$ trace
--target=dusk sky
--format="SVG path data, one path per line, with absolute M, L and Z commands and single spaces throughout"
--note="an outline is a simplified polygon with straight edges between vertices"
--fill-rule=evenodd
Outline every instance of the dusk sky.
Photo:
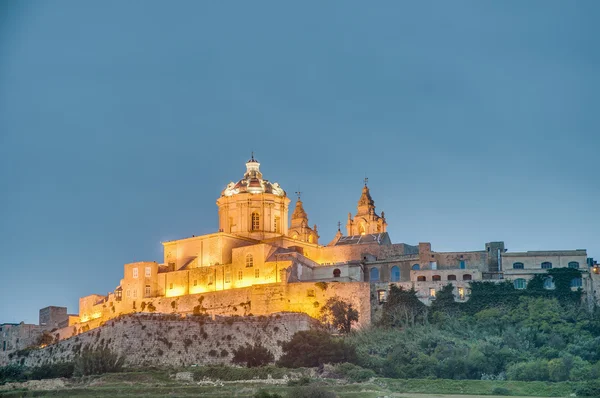
M 38 309 L 50 305 L 67 306 L 70 313 L 78 313 L 78 297 L 94 293 L 105 294 L 120 284 L 124 263 L 145 260 L 162 262 L 162 241 L 215 232 L 218 228 L 216 200 L 228 182 L 240 180 L 253 150 L 266 179 L 279 182 L 293 200 L 300 189 L 310 224 L 318 224 L 321 244 L 327 244 L 356 207 L 366 175 L 378 212 L 384 209 L 393 243 L 430 242 L 435 251 L 483 250 L 485 242 L 503 240 L 509 251 L 587 249 L 589 257 L 600 258 L 600 1 L 507 1 L 324 2 L 90 1 L 28 2 L 4 1 L 0 6 L 0 322 L 38 323 Z

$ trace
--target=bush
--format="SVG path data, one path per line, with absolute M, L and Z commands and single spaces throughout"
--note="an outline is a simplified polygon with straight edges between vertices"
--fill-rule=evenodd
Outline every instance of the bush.
M 492 395 L 511 395 L 510 390 L 506 389 L 508 388 L 500 387 L 496 387 L 492 389 Z
M 329 363 L 354 362 L 356 358 L 354 347 L 347 344 L 341 339 L 334 338 L 326 332 L 314 330 L 296 332 L 290 341 L 282 344 L 283 354 L 278 363 L 280 366 L 293 368 L 304 367 L 316 367 L 322 364 Z
M 549 376 L 548 361 L 543 359 L 534 361 L 517 363 L 508 367 L 507 372 L 507 376 L 509 380 L 532 381 L 549 381 Z
M 31 368 L 28 377 L 29 379 L 36 380 L 56 378 L 71 378 L 74 373 L 75 364 L 71 362 L 67 362 L 63 363 L 59 363 L 50 365 L 44 365 L 37 367 Z
M 579 384 L 575 389 L 575 393 L 577 396 L 592 397 L 600 397 L 600 380 L 592 380 L 587 382 Z
M 252 346 L 248 344 L 233 351 L 233 355 L 232 362 L 237 364 L 244 365 L 248 367 L 254 367 L 263 366 L 270 363 L 274 361 L 274 356 L 267 348 L 263 346 L 259 343 Z
M 26 380 L 25 369 L 23 366 L 18 365 L 14 364 L 11 364 L 0 368 L 0 385 L 7 382 L 24 381 Z
M 259 391 L 255 393 L 254 398 L 283 398 L 280 394 L 276 393 L 270 393 L 264 390 L 259 390 Z
M 298 379 L 290 379 L 287 384 L 289 386 L 305 386 L 310 384 L 311 383 L 311 379 L 307 376 L 303 376 Z
M 120 356 L 109 349 L 104 347 L 93 350 L 89 348 L 84 348 L 75 362 L 74 375 L 78 376 L 121 372 L 124 362 L 124 357 Z
M 375 372 L 372 370 L 363 368 L 359 366 L 349 363 L 343 363 L 338 365 L 334 368 L 334 372 L 345 378 L 349 381 L 354 382 L 364 382 L 376 376 Z
M 313 385 L 304 386 L 296 387 L 292 388 L 288 393 L 287 397 L 290 398 L 336 398 L 336 394 L 325 389 L 321 387 Z

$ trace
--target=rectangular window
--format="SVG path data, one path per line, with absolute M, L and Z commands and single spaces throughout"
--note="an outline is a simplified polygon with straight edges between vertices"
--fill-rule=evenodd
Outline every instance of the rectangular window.
M 464 269 L 466 268 L 466 264 L 464 260 L 460 260 L 460 269 Z
M 315 290 L 313 289 L 308 289 L 307 292 L 307 297 L 315 297 Z
M 378 298 L 379 304 L 383 304 L 385 302 L 386 296 L 386 291 L 384 290 L 378 290 Z
M 465 296 L 465 292 L 464 288 L 460 287 L 459 286 L 458 291 L 459 299 L 464 300 Z
M 137 280 L 138 276 L 138 268 L 136 267 L 137 268 L 133 268 L 133 278 L 136 278 Z
M 429 294 L 430 298 L 435 298 L 436 294 L 436 290 L 434 288 L 430 288 L 429 290 Z
M 430 269 L 433 270 L 437 270 L 437 262 L 433 261 L 431 262 L 430 263 Z
M 151 277 L 151 267 L 145 267 L 145 277 Z
M 134 289 L 133 292 L 133 298 L 137 298 L 137 289 Z
M 275 216 L 274 219 L 274 229 L 275 233 L 280 233 L 280 218 L 279 216 Z
M 214 282 L 214 277 L 212 274 L 208 276 L 208 285 L 212 285 Z
M 224 282 L 226 283 L 230 283 L 231 281 L 231 274 L 230 272 L 226 272 L 224 278 L 225 279 Z
M 242 281 L 243 279 L 243 273 L 242 271 L 238 271 L 238 281 Z
M 169 289 L 173 289 L 173 283 L 170 283 L 169 288 Z
M 145 295 L 146 297 L 150 297 L 151 293 L 151 289 L 150 285 L 146 285 L 145 288 Z
M 193 282 L 193 286 L 197 286 L 197 280 L 194 280 Z
M 255 269 L 255 278 L 259 278 L 260 274 L 260 270 L 259 269 Z
M 128 288 L 126 291 L 126 297 L 131 297 L 131 292 Z

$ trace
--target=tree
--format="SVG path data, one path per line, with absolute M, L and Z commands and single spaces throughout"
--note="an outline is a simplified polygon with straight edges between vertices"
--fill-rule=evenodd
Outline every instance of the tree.
M 238 349 L 233 351 L 233 357 L 232 361 L 237 364 L 244 365 L 248 367 L 257 367 L 266 365 L 274 361 L 274 355 L 265 347 L 261 343 L 257 343 L 254 345 L 246 344 L 246 346 L 239 347 Z
M 454 316 L 458 314 L 458 304 L 455 300 L 453 290 L 454 286 L 450 283 L 437 292 L 430 309 L 430 314 L 442 314 L 450 316 Z
M 321 321 L 332 329 L 337 330 L 341 333 L 348 334 L 351 330 L 352 324 L 358 321 L 358 316 L 359 314 L 357 310 L 353 308 L 352 304 L 347 303 L 336 297 L 331 297 L 321 309 Z
M 285 367 L 295 368 L 300 367 L 315 367 L 327 363 L 355 362 L 356 356 L 354 347 L 345 343 L 342 339 L 333 337 L 328 333 L 324 331 L 314 330 L 296 332 L 290 341 L 282 345 L 283 355 L 279 360 L 278 365 Z
M 93 350 L 87 347 L 82 350 L 81 355 L 75 360 L 75 375 L 78 376 L 118 372 L 122 369 L 124 362 L 124 357 L 120 356 L 104 346 Z
M 417 324 L 422 324 L 426 323 L 428 310 L 426 305 L 421 302 L 416 295 L 414 288 L 410 290 L 405 290 L 401 287 L 391 284 L 387 301 L 383 305 L 383 311 L 382 316 L 378 323 L 380 326 L 397 327 L 413 326 Z

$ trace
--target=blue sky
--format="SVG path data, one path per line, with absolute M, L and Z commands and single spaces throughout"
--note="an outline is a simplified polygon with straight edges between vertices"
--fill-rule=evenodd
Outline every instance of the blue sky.
M 593 1 L 539 1 L 299 2 L 118 1 L 2 2 L 0 13 L 0 322 L 37 322 L 37 309 L 57 304 L 77 313 L 79 296 L 112 291 L 119 283 L 125 262 L 162 259 L 161 241 L 213 232 L 218 228 L 216 200 L 227 182 L 240 179 L 250 152 L 254 150 L 266 179 L 279 182 L 291 197 L 300 188 L 310 222 L 318 224 L 322 244 L 331 240 L 338 226 L 355 208 L 366 175 L 379 212 L 384 209 L 393 242 L 431 242 L 434 251 L 482 250 L 486 241 L 503 240 L 510 251 L 585 248 L 592 257 L 600 258 L 600 128 L 600 53 L 598 49 L 600 3 Z

